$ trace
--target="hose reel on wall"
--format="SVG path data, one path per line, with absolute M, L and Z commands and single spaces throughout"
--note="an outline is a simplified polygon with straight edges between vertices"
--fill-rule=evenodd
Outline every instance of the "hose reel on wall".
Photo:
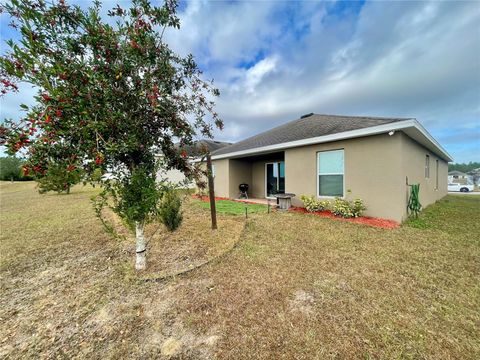
M 416 218 L 421 210 L 422 206 L 419 198 L 420 184 L 409 184 L 408 181 L 408 176 L 406 179 L 406 185 L 410 187 L 410 192 L 407 207 L 408 212 Z

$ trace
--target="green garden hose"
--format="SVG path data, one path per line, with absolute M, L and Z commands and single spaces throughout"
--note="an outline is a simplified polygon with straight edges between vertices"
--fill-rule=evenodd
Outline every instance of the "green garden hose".
M 408 205 L 408 209 L 415 217 L 416 218 L 421 210 L 422 206 L 420 203 L 419 196 L 420 184 L 411 184 L 410 187 L 410 193 Z

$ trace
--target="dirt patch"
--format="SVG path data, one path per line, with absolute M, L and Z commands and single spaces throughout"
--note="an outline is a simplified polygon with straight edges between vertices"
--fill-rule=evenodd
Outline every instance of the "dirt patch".
M 178 353 L 182 346 L 182 342 L 174 338 L 169 338 L 162 344 L 161 349 L 161 354 L 165 356 L 170 356 L 174 355 Z
M 292 311 L 298 311 L 306 315 L 313 313 L 314 298 L 313 294 L 302 290 L 298 290 L 293 294 L 293 298 L 289 300 L 290 307 Z

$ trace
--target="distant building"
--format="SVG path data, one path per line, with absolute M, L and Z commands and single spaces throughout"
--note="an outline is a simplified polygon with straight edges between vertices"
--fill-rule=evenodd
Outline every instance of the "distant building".
M 189 158 L 198 158 L 203 154 L 205 149 L 211 152 L 218 150 L 226 146 L 232 145 L 230 144 L 232 143 L 216 141 L 207 139 L 197 141 L 192 145 L 188 145 L 182 148 L 178 144 L 176 145 L 179 150 L 184 150 Z M 175 184 L 179 184 L 183 185 L 188 188 L 195 188 L 195 182 L 186 182 L 186 179 L 184 175 L 180 170 L 176 169 L 171 169 L 165 172 L 159 172 L 156 179 L 160 180 L 161 179 L 166 180 Z M 158 155 L 158 159 L 162 159 L 162 155 Z
M 450 171 L 448 174 L 448 182 L 450 183 L 454 183 L 465 184 L 469 183 L 469 178 L 470 178 L 468 174 L 459 171 L 453 170 L 455 171 Z

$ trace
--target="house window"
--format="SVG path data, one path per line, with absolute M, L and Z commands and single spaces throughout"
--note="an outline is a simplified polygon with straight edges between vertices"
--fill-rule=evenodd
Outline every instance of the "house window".
M 340 150 L 317 152 L 318 187 L 318 196 L 342 197 L 344 194 L 344 149 Z
M 425 178 L 428 179 L 430 178 L 430 156 L 428 155 L 426 155 L 425 160 Z
M 435 189 L 438 190 L 439 186 L 439 160 L 436 160 L 436 174 L 435 185 Z
M 211 166 L 212 176 L 214 179 L 215 175 L 215 165 L 213 164 Z

